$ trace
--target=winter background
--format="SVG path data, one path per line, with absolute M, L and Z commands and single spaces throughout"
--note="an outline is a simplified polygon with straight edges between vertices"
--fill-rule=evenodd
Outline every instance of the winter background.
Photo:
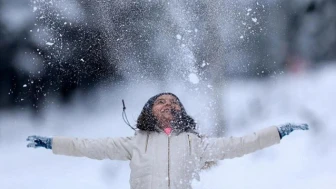
M 336 185 L 336 149 L 335 145 L 336 79 L 336 0 L 302 0 L 174 1 L 142 1 L 122 0 L 118 1 L 100 0 L 95 1 L 45 0 L 0 0 L 0 189 L 37 188 L 129 188 L 129 171 L 128 162 L 103 160 L 104 161 L 53 155 L 50 150 L 26 148 L 26 137 L 30 135 L 53 136 L 57 135 L 96 138 L 107 137 L 132 136 L 133 132 L 123 121 L 121 116 L 122 108 L 121 100 L 125 99 L 129 121 L 134 125 L 143 105 L 152 96 L 160 92 L 168 91 L 177 94 L 190 114 L 198 123 L 200 132 L 214 137 L 241 136 L 265 127 L 290 122 L 310 124 L 310 131 L 297 131 L 286 137 L 277 145 L 240 158 L 221 161 L 218 166 L 201 173 L 201 182 L 192 182 L 195 189 L 253 188 L 296 189 L 333 189 Z

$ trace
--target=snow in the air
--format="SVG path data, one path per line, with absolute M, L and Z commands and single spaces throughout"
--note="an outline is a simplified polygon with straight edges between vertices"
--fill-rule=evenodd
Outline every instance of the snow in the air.
M 0 109 L 0 188 L 7 189 L 56 189 L 71 188 L 92 189 L 129 188 L 129 161 L 96 160 L 54 155 L 48 149 L 27 149 L 26 137 L 30 135 L 87 137 L 88 138 L 133 136 L 134 131 L 125 124 L 121 116 L 122 108 L 121 99 L 125 99 L 129 121 L 134 125 L 145 102 L 152 96 L 161 92 L 173 92 L 179 97 L 188 112 L 197 122 L 200 132 L 210 136 L 214 136 L 214 128 L 218 128 L 215 116 L 221 115 L 225 122 L 225 137 L 242 136 L 266 127 L 290 122 L 310 124 L 310 131 L 296 131 L 282 139 L 280 144 L 240 158 L 222 161 L 214 168 L 201 172 L 201 181 L 193 181 L 193 189 L 334 189 L 336 185 L 336 150 L 335 143 L 336 101 L 336 70 L 335 63 L 308 62 L 310 70 L 302 68 L 295 72 L 288 64 L 284 65 L 289 55 L 287 50 L 295 46 L 290 40 L 301 37 L 297 46 L 303 46 L 299 52 L 310 57 L 321 56 L 311 40 L 322 37 L 311 38 L 311 33 L 318 34 L 314 29 L 320 27 L 318 19 L 308 20 L 317 15 L 323 17 L 332 12 L 307 13 L 307 17 L 295 17 L 301 21 L 293 35 L 285 27 L 293 27 L 289 15 L 300 16 L 304 9 L 297 5 L 293 12 L 283 12 L 282 1 L 218 1 L 195 4 L 191 2 L 173 1 L 159 6 L 155 1 L 147 4 L 123 1 L 52 1 L 37 0 L 30 3 L 29 12 L 21 11 L 16 14 L 7 14 L 14 10 L 3 12 L 2 17 L 8 33 L 23 33 L 25 37 L 6 39 L 4 44 L 17 40 L 26 45 L 16 58 L 14 68 L 30 79 L 14 86 L 23 90 L 21 97 L 16 97 L 15 109 Z M 71 88 L 60 83 L 75 82 L 82 88 L 74 92 L 67 104 L 62 104 L 56 95 Z M 105 54 L 106 62 L 95 62 L 99 65 L 107 62 L 115 72 L 104 75 L 89 62 Z M 43 96 L 47 97 L 38 113 L 31 111 L 36 104 L 24 106 Z M 57 86 L 50 93 L 41 84 L 46 80 L 52 86 Z M 92 83 L 86 72 L 94 73 L 92 77 L 105 79 Z M 116 73 L 123 81 L 118 83 L 108 77 Z M 94 55 L 80 54 L 91 50 L 97 50 Z M 12 89 L 4 92 L 7 97 L 13 94 Z M 37 91 L 36 95 L 29 96 L 31 91 Z M 86 85 L 95 85 L 89 91 Z M 14 2 L 9 7 L 19 7 Z M 325 4 L 317 4 L 318 10 Z M 27 27 L 23 31 L 14 28 Z M 218 104 L 222 108 L 214 112 Z M 27 38 L 35 43 L 26 43 Z M 332 36 L 329 30 L 322 30 Z M 44 65 L 54 69 L 44 69 Z M 80 47 L 72 44 L 85 44 Z

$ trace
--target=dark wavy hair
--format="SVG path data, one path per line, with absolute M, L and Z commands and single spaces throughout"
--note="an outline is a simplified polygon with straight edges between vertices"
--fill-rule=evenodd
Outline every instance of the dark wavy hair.
M 163 95 L 169 95 L 174 96 L 177 100 L 181 108 L 181 111 L 180 111 L 175 114 L 175 119 L 172 124 L 173 129 L 177 131 L 177 133 L 187 132 L 191 132 L 196 133 L 196 123 L 192 117 L 188 115 L 183 105 L 179 99 L 175 94 L 166 92 L 168 93 L 161 93 L 154 96 L 150 98 L 144 106 L 137 120 L 137 124 L 136 127 L 141 130 L 148 131 L 159 131 L 158 122 L 156 118 L 153 114 L 152 110 L 155 100 L 159 97 Z

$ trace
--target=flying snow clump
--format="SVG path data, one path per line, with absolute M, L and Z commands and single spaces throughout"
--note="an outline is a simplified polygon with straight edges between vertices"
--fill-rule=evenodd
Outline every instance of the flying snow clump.
M 189 76 L 189 81 L 194 84 L 198 84 L 199 83 L 199 79 L 197 75 L 194 73 L 190 73 Z
M 46 41 L 46 45 L 51 46 L 55 43 L 47 42 Z

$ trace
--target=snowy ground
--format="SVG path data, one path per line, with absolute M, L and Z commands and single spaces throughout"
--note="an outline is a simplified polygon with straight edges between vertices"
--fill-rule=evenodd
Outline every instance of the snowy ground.
M 299 131 L 285 137 L 280 144 L 258 152 L 239 158 L 220 162 L 218 166 L 201 174 L 201 182 L 193 182 L 195 189 L 245 189 L 249 188 L 256 189 L 270 188 L 275 189 L 331 189 L 336 187 L 336 152 L 335 141 L 336 131 L 335 122 L 336 102 L 334 98 L 336 94 L 336 66 L 331 66 L 317 71 L 304 73 L 297 75 L 283 75 L 267 80 L 233 81 L 227 84 L 223 92 L 225 114 L 229 128 L 229 135 L 239 136 L 270 125 L 292 122 L 306 122 L 310 124 L 311 130 L 307 132 Z M 52 106 L 43 113 L 41 118 L 35 119 L 27 111 L 0 112 L 0 188 L 7 189 L 16 189 L 23 188 L 27 189 L 44 188 L 52 189 L 67 188 L 80 188 L 84 189 L 99 188 L 128 188 L 129 173 L 128 162 L 106 160 L 102 161 L 53 155 L 50 150 L 40 149 L 27 149 L 25 140 L 28 135 L 36 134 L 44 136 L 61 135 L 83 137 L 127 136 L 134 134 L 123 122 L 121 116 L 121 98 L 126 100 L 127 111 L 131 124 L 135 121 L 142 107 L 148 98 L 161 91 L 154 86 L 142 85 L 131 85 L 126 88 L 115 90 L 103 88 L 98 92 L 84 99 L 78 96 L 71 106 Z M 211 120 L 207 120 L 202 111 L 207 97 L 200 95 L 190 98 L 190 91 L 186 91 L 182 86 L 176 88 L 176 84 L 168 89 L 179 96 L 189 112 L 200 124 L 201 130 L 208 130 L 211 126 Z

